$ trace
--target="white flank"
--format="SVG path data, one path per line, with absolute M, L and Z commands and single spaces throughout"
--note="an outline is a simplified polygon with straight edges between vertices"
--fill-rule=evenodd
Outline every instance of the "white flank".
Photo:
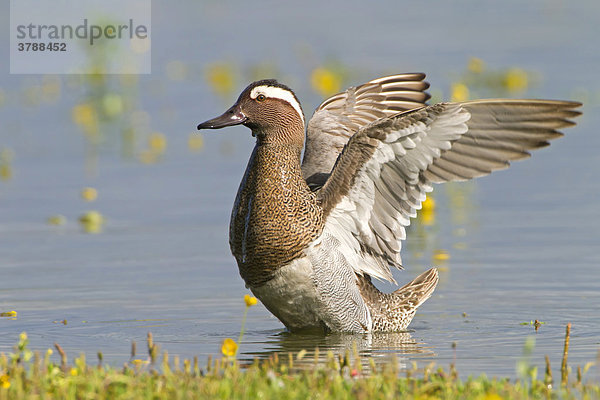
M 262 86 L 258 86 L 252 89 L 250 96 L 254 100 L 260 94 L 267 96 L 265 97 L 276 98 L 285 101 L 291 105 L 296 110 L 302 121 L 303 125 L 305 124 L 304 116 L 301 107 L 299 103 L 291 92 L 282 88 L 278 87 L 268 86 L 264 85 Z

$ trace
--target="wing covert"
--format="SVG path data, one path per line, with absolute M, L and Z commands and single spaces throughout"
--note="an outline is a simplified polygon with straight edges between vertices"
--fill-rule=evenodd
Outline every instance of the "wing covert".
M 394 281 L 389 266 L 401 267 L 401 241 L 405 239 L 407 227 L 434 183 L 463 180 L 485 175 L 495 170 L 508 167 L 510 161 L 529 157 L 528 151 L 548 145 L 548 140 L 562 136 L 558 129 L 574 125 L 570 119 L 581 113 L 574 110 L 580 103 L 561 101 L 533 100 L 500 100 L 492 99 L 458 103 L 442 103 L 380 119 L 363 127 L 350 139 L 337 160 L 330 177 L 317 193 L 325 214 L 325 227 L 363 256 L 354 266 L 356 274 L 365 273 L 385 280 Z
M 321 186 L 329 175 L 337 158 L 350 138 L 363 127 L 377 120 L 409 110 L 423 106 L 430 97 L 425 91 L 429 88 L 429 84 L 423 80 L 426 76 L 421 73 L 408 73 L 378 78 L 357 87 L 352 87 L 325 100 L 316 110 L 308 125 L 305 151 L 302 165 L 303 175 L 313 190 Z

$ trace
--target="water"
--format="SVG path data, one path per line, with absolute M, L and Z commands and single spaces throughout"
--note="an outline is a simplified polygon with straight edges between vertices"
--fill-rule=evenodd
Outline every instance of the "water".
M 18 319 L 0 318 L 0 351 L 10 351 L 20 332 L 27 331 L 33 348 L 43 350 L 59 342 L 71 357 L 84 351 L 91 360 L 99 350 L 113 366 L 128 361 L 131 340 L 142 343 L 150 330 L 160 347 L 183 357 L 217 355 L 223 338 L 237 338 L 244 308 L 242 297 L 247 293 L 226 243 L 230 209 L 253 142 L 248 130 L 239 127 L 205 134 L 203 152 L 189 153 L 186 141 L 196 124 L 223 111 L 230 101 L 214 96 L 202 78 L 203 64 L 228 59 L 242 71 L 260 63 L 272 64 L 278 77 L 296 88 L 308 115 L 320 100 L 309 88 L 308 73 L 323 60 L 334 57 L 351 71 L 350 81 L 355 84 L 385 73 L 420 70 L 427 72 L 433 87 L 447 91 L 471 55 L 481 57 L 493 68 L 517 66 L 539 73 L 541 83 L 526 93 L 528 97 L 572 98 L 577 93 L 588 98 L 578 126 L 528 160 L 475 182 L 435 188 L 436 214 L 433 226 L 413 225 L 402 256 L 407 270 L 394 272 L 398 283 L 405 283 L 432 265 L 433 250 L 448 250 L 451 260 L 441 264 L 440 283 L 432 298 L 420 309 L 407 334 L 310 337 L 285 333 L 280 323 L 261 306 L 250 308 L 240 357 L 244 359 L 313 348 L 339 351 L 356 346 L 361 355 L 387 360 L 396 355 L 402 365 L 455 362 L 460 374 L 516 375 L 515 366 L 528 336 L 537 339 L 531 362 L 541 366 L 546 353 L 555 368 L 559 366 L 566 323 L 573 323 L 569 363 L 577 366 L 596 359 L 600 346 L 600 227 L 598 135 L 600 92 L 597 76 L 600 58 L 593 39 L 599 32 L 593 19 L 600 11 L 597 3 L 505 2 L 491 9 L 476 2 L 424 4 L 403 8 L 393 2 L 371 5 L 356 2 L 306 3 L 295 5 L 235 3 L 171 4 L 155 1 L 153 5 L 153 75 L 139 78 L 139 103 L 151 116 L 151 128 L 166 134 L 169 146 L 159 162 L 147 165 L 120 155 L 118 137 L 108 141 L 94 163 L 79 129 L 70 121 L 71 107 L 83 98 L 82 88 L 69 89 L 65 80 L 59 101 L 31 107 L 23 97 L 25 87 L 40 82 L 40 78 L 8 75 L 8 63 L 0 64 L 0 84 L 6 99 L 0 110 L 0 146 L 14 149 L 13 178 L 0 184 L 0 311 L 18 310 Z M 83 234 L 76 218 L 90 208 L 100 210 L 107 220 L 102 234 Z M 168 80 L 164 68 L 174 59 L 191 66 L 185 81 Z M 78 195 L 85 185 L 99 189 L 99 200 L 88 205 Z M 63 213 L 68 224 L 58 227 L 45 224 L 47 217 Z M 543 323 L 537 333 L 526 322 L 537 319 Z M 0 17 L 8 25 L 8 2 Z M 240 75 L 235 92 L 248 83 Z M 0 44 L 6 50 L 6 38 Z

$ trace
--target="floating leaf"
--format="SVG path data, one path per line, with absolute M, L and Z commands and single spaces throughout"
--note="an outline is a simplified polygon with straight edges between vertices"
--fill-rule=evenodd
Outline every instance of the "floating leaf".
M 17 317 L 17 312 L 15 311 L 7 311 L 9 312 L 4 312 L 0 313 L 0 317 Z
M 64 225 L 66 222 L 66 217 L 62 215 L 58 214 L 50 217 L 48 217 L 47 222 L 48 224 L 57 226 Z

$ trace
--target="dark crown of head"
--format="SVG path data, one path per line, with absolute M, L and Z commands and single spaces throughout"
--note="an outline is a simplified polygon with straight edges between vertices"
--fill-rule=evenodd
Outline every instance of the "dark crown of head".
M 300 103 L 296 95 L 292 89 L 285 85 L 280 83 L 275 79 L 264 79 L 262 80 L 256 81 L 249 85 L 246 89 L 246 91 L 250 91 L 254 88 L 259 86 L 263 86 L 276 87 L 283 89 L 290 92 L 294 97 L 295 100 L 300 104 Z
M 256 81 L 250 84 L 247 89 L 252 89 L 255 87 L 259 86 L 263 86 L 278 87 L 291 92 L 293 93 L 293 91 L 287 86 L 278 82 L 276 79 L 264 79 L 262 80 Z

